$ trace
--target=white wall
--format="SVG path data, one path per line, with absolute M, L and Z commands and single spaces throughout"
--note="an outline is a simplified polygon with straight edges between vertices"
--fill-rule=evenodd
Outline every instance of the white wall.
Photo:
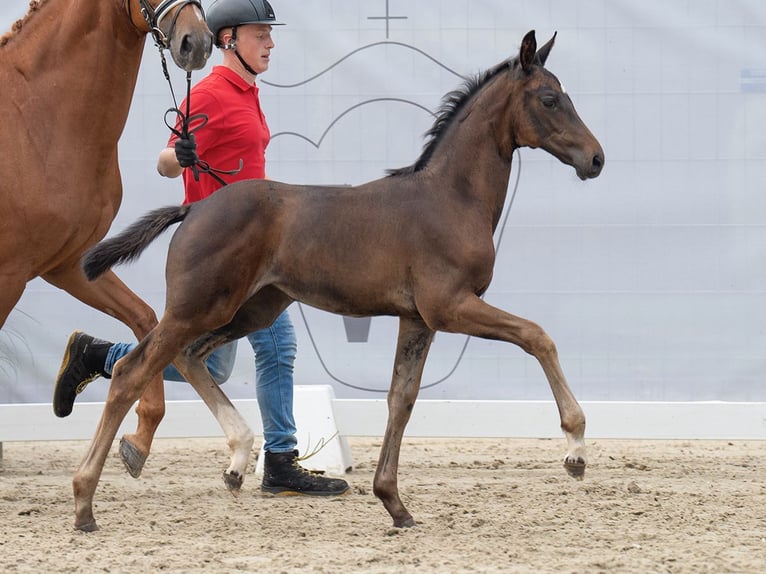
M 262 100 L 274 137 L 268 156 L 270 178 L 299 183 L 358 183 L 380 177 L 386 169 L 411 164 L 417 157 L 441 97 L 468 76 L 516 53 L 523 34 L 535 28 L 540 42 L 559 32 L 547 66 L 565 85 L 582 117 L 605 147 L 607 163 L 601 178 L 582 184 L 570 169 L 540 151 L 523 150 L 511 178 L 511 188 L 520 169 L 519 187 L 499 244 L 495 278 L 485 298 L 491 303 L 538 322 L 556 339 L 564 369 L 578 398 L 587 401 L 765 401 L 766 217 L 766 5 L 759 1 L 617 0 L 568 1 L 410 0 L 313 1 L 273 0 L 277 17 L 289 25 L 276 29 L 271 70 L 260 79 Z M 0 403 L 48 402 L 66 337 L 76 327 L 117 341 L 131 338 L 128 329 L 36 279 L 29 286 L 0 337 L 5 362 L 0 363 Z M 390 377 L 397 322 L 392 318 L 371 319 L 367 342 L 349 342 L 342 318 L 294 304 L 290 310 L 300 338 L 296 382 L 333 384 L 337 398 L 382 398 Z M 423 399 L 548 400 L 550 393 L 538 363 L 513 346 L 439 333 L 424 376 Z M 156 155 L 169 134 L 161 118 L 172 103 L 153 44 L 148 40 L 132 111 L 120 146 L 125 188 L 124 204 L 112 230 L 118 231 L 149 209 L 182 201 L 181 182 L 161 179 L 154 170 Z M 134 264 L 117 272 L 160 313 L 164 298 L 163 263 L 168 234 Z M 254 398 L 252 355 L 243 341 L 236 371 L 224 388 L 233 398 Z M 27 0 L 2 0 L 0 27 L 5 29 L 26 10 Z M 186 384 L 168 383 L 170 398 L 194 398 Z M 88 386 L 83 401 L 103 400 L 107 384 Z M 176 93 L 184 90 L 182 73 L 173 71 Z M 396 19 L 379 20 L 387 8 Z

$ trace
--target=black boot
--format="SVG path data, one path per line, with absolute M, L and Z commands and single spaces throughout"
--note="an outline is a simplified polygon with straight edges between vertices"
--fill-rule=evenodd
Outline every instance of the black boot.
M 53 409 L 56 416 L 65 417 L 71 413 L 76 395 L 82 392 L 88 384 L 100 376 L 110 377 L 104 371 L 107 353 L 112 344 L 111 342 L 100 340 L 79 331 L 75 331 L 70 335 L 54 388 L 53 403 Z
M 341 479 L 329 478 L 303 468 L 298 462 L 298 450 L 289 452 L 277 453 L 265 452 L 264 469 L 261 491 L 273 494 L 322 496 L 332 496 L 344 494 L 349 488 L 348 483 Z

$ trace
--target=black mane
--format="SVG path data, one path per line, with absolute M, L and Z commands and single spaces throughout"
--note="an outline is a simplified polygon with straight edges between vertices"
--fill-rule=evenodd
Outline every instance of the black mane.
M 505 61 L 500 64 L 466 79 L 463 85 L 445 95 L 433 126 L 424 134 L 428 139 L 420 156 L 414 164 L 401 168 L 387 170 L 388 176 L 395 176 L 411 174 L 423 169 L 431 158 L 438 144 L 454 117 L 463 109 L 467 102 L 485 86 L 488 82 L 502 71 L 513 66 L 513 61 Z

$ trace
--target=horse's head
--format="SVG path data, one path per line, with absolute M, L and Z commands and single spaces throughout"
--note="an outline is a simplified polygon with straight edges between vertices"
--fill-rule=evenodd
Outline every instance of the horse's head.
M 511 73 L 518 90 L 512 99 L 513 106 L 521 106 L 521 110 L 516 107 L 513 138 L 516 145 L 544 149 L 564 163 L 573 166 L 581 179 L 594 178 L 600 174 L 604 163 L 604 152 L 598 141 L 579 117 L 571 100 L 556 77 L 543 67 L 555 40 L 556 34 L 538 51 L 534 31 L 530 31 L 523 39 L 519 56 L 511 62 Z
M 171 55 L 177 66 L 187 71 L 203 68 L 212 51 L 212 36 L 205 22 L 201 0 L 128 0 L 131 8 L 131 17 L 134 22 L 144 22 L 157 43 L 170 50 Z M 140 17 L 133 14 L 136 9 L 140 12 Z

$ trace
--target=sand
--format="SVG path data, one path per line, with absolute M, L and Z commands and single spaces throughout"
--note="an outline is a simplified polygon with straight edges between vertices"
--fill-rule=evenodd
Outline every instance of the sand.
M 220 476 L 229 459 L 223 439 L 158 440 L 140 479 L 132 479 L 123 469 L 114 444 L 96 494 L 95 514 L 101 530 L 89 534 L 73 531 L 72 474 L 88 446 L 86 442 L 5 442 L 0 472 L 0 572 L 321 572 L 325 573 L 454 572 L 593 572 L 745 573 L 766 572 L 766 441 L 644 441 L 596 440 L 589 442 L 591 461 L 584 482 L 573 481 L 562 468 L 565 440 L 467 439 L 404 439 L 399 477 L 402 499 L 419 524 L 413 529 L 397 529 L 371 489 L 380 443 L 380 438 L 349 437 L 355 469 L 346 476 L 352 486 L 349 495 L 333 499 L 263 496 L 255 475 L 248 474 L 240 498 L 234 498 L 225 488 Z

